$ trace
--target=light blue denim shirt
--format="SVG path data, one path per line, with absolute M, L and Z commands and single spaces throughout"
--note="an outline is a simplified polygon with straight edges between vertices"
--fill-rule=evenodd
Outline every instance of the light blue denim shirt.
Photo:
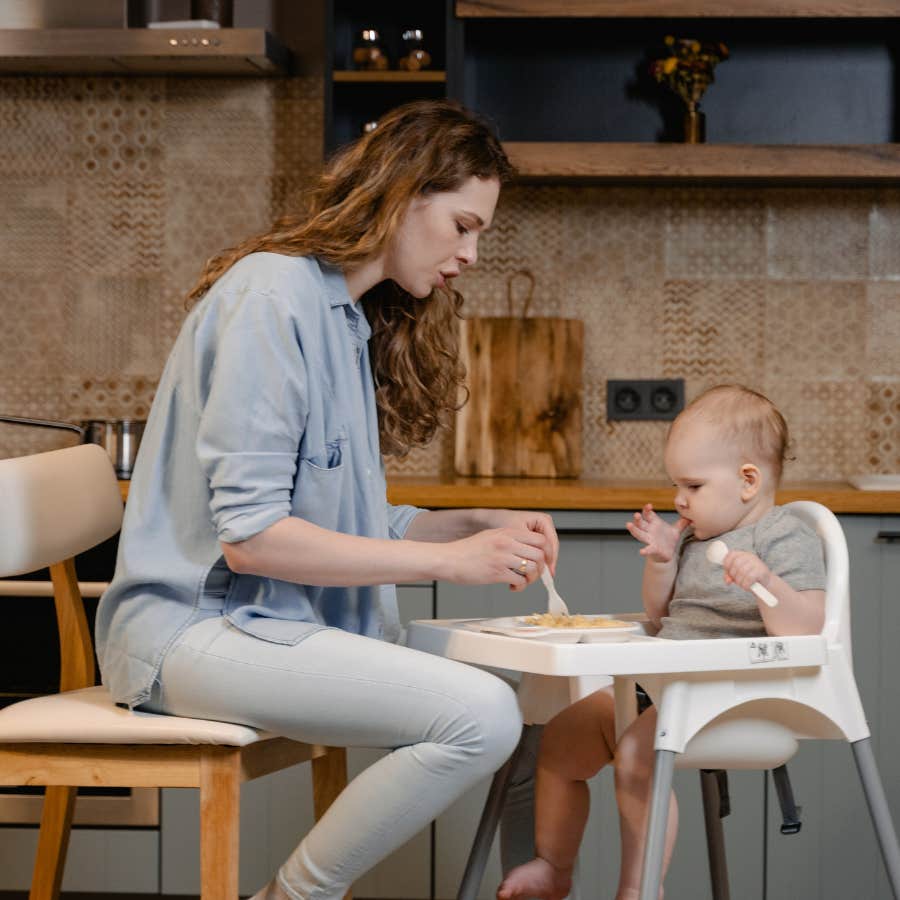
M 165 654 L 188 625 L 208 616 L 223 615 L 237 628 L 267 641 L 292 644 L 328 626 L 395 641 L 399 632 L 394 585 L 348 588 L 309 586 L 229 571 L 219 543 L 245 540 L 288 515 L 297 516 L 330 530 L 378 538 L 402 538 L 418 508 L 388 505 L 367 341 L 372 332 L 360 306 L 351 301 L 342 272 L 312 259 L 257 252 L 241 259 L 221 277 L 188 316 L 161 377 L 130 486 L 114 578 L 101 600 L 95 625 L 102 677 L 116 701 L 134 707 L 147 700 Z

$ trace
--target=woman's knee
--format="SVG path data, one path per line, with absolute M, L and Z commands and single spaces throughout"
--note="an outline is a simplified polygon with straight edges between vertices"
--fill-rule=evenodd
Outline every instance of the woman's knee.
M 476 678 L 466 679 L 463 692 L 458 698 L 460 707 L 445 729 L 444 741 L 460 748 L 468 755 L 482 761 L 485 773 L 495 771 L 513 752 L 521 735 L 522 719 L 515 693 L 505 682 L 487 673 L 476 670 Z

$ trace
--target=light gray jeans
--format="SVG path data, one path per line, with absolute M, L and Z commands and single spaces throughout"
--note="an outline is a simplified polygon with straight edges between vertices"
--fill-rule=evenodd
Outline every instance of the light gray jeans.
M 261 641 L 235 628 L 218 616 L 192 625 L 165 658 L 155 695 L 144 708 L 176 715 L 238 722 L 310 743 L 393 750 L 354 779 L 279 870 L 278 880 L 291 895 L 304 900 L 339 900 L 353 881 L 417 833 L 475 783 L 499 768 L 514 750 L 521 731 L 521 717 L 513 690 L 499 678 L 473 667 L 430 654 L 333 629 L 317 632 L 292 646 Z

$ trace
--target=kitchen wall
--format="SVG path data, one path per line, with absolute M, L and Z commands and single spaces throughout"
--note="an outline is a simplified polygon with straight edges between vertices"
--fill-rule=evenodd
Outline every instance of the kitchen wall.
M 794 461 L 785 471 L 788 479 L 839 479 L 857 472 L 900 472 L 900 189 L 792 187 L 521 186 L 505 192 L 493 228 L 483 238 L 479 265 L 458 281 L 471 314 L 506 315 L 506 277 L 524 267 L 538 280 L 531 314 L 576 316 L 585 320 L 584 476 L 619 478 L 660 478 L 665 424 L 606 422 L 605 379 L 629 377 L 685 377 L 689 397 L 719 381 L 739 381 L 762 390 L 781 406 L 795 434 Z M 208 256 L 259 229 L 294 205 L 320 164 L 323 113 L 320 81 L 315 77 L 283 79 L 9 77 L 0 79 L 0 342 L 0 412 L 51 418 L 146 416 L 161 369 L 184 315 L 183 296 Z M 72 443 L 67 433 L 0 425 L 0 457 L 39 451 Z M 452 436 L 389 467 L 395 473 L 426 475 L 452 471 Z

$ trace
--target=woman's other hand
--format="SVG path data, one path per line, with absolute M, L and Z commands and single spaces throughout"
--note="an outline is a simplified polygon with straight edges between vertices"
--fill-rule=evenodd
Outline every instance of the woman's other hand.
M 633 513 L 633 521 L 626 522 L 626 528 L 632 536 L 646 545 L 640 550 L 640 554 L 657 562 L 667 563 L 672 560 L 680 535 L 689 523 L 682 517 L 672 526 L 654 512 L 651 504 L 646 504 L 640 512 Z

